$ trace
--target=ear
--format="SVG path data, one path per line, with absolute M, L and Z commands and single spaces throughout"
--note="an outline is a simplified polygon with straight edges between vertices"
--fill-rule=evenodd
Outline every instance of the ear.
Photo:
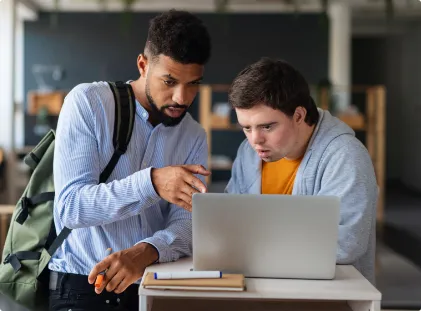
M 307 112 L 305 108 L 300 106 L 296 108 L 293 118 L 294 120 L 297 124 L 301 124 L 301 123 L 305 122 L 305 120 Z
M 148 64 L 148 59 L 145 54 L 139 54 L 139 55 L 137 59 L 137 64 L 139 72 L 142 77 L 146 77 L 147 76 Z

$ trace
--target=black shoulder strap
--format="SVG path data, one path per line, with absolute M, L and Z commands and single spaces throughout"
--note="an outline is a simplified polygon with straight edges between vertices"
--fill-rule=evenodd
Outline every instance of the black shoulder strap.
M 125 153 L 128 145 L 130 141 L 134 125 L 136 104 L 133 90 L 130 85 L 123 82 L 115 82 L 117 83 L 108 82 L 113 93 L 115 104 L 115 119 L 113 137 L 113 143 L 115 150 L 113 156 L 100 176 L 100 183 L 105 182 L 113 171 L 121 155 Z M 26 219 L 29 213 L 28 209 L 36 206 L 37 204 L 54 200 L 54 192 L 45 192 L 27 199 L 25 196 L 22 200 L 22 212 L 19 216 L 16 221 L 22 224 Z M 68 236 L 72 230 L 65 226 L 58 236 L 55 236 L 55 229 L 53 224 L 52 224 L 46 245 L 48 253 L 52 256 Z M 41 253 L 37 252 L 28 252 L 24 251 L 8 255 L 4 261 L 5 264 L 10 263 L 16 272 L 20 270 L 21 266 L 20 260 L 39 260 Z
M 136 106 L 134 93 L 130 85 L 123 82 L 115 82 L 117 83 L 108 82 L 113 93 L 115 104 L 115 117 L 113 139 L 113 143 L 115 150 L 113 156 L 100 176 L 100 184 L 106 181 L 115 167 L 121 155 L 125 153 L 131 137 L 133 128 L 134 127 L 135 113 Z M 58 236 L 54 240 L 48 250 L 49 254 L 52 256 L 58 248 L 70 234 L 71 230 L 65 226 Z
M 125 153 L 131 137 L 134 125 L 135 113 L 136 107 L 134 93 L 130 85 L 120 81 L 115 83 L 109 82 L 110 87 L 113 93 L 115 104 L 115 117 L 113 137 L 113 143 L 115 150 L 113 156 L 100 176 L 100 183 L 104 182 L 108 179 L 116 165 L 121 155 Z

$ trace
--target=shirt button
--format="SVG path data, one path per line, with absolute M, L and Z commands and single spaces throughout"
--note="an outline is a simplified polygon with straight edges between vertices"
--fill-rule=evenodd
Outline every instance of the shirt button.
M 144 116 L 142 117 L 147 117 L 147 114 L 145 113 L 141 114 Z

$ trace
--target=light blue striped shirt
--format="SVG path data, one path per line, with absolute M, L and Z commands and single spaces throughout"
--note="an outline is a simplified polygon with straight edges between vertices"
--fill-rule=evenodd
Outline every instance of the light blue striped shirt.
M 191 213 L 160 198 L 155 191 L 150 178 L 151 167 L 160 167 L 182 164 L 200 164 L 207 168 L 208 150 L 205 130 L 188 114 L 176 127 L 166 127 L 161 124 L 154 127 L 148 122 L 148 113 L 137 101 L 134 130 L 127 151 L 122 157 L 106 183 L 99 184 L 99 176 L 111 158 L 114 151 L 112 140 L 114 124 L 114 101 L 112 93 L 106 81 L 77 85 L 66 97 L 59 118 L 56 135 L 54 162 L 55 203 L 54 218 L 57 234 L 66 226 L 73 230 L 49 262 L 49 270 L 88 275 L 93 267 L 103 259 L 106 249 L 111 247 L 114 252 L 129 248 L 142 241 L 153 245 L 158 249 L 160 262 L 174 261 L 183 256 L 191 256 L 192 248 Z M 204 182 L 204 177 L 198 176 Z

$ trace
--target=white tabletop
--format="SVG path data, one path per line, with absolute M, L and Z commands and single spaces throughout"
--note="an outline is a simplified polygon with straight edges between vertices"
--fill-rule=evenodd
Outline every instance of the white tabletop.
M 310 300 L 359 300 L 372 301 L 381 300 L 381 293 L 352 266 L 344 265 L 338 265 L 336 268 L 336 274 L 334 280 L 307 280 L 285 279 L 272 279 L 246 278 L 246 291 L 242 292 L 219 292 L 160 290 L 144 289 L 141 285 L 139 288 L 139 295 L 160 297 L 211 298 L 227 299 L 231 298 L 238 299 L 287 299 Z M 151 271 L 189 271 L 192 267 L 192 258 L 183 258 L 176 262 L 152 265 L 146 269 L 145 273 Z

